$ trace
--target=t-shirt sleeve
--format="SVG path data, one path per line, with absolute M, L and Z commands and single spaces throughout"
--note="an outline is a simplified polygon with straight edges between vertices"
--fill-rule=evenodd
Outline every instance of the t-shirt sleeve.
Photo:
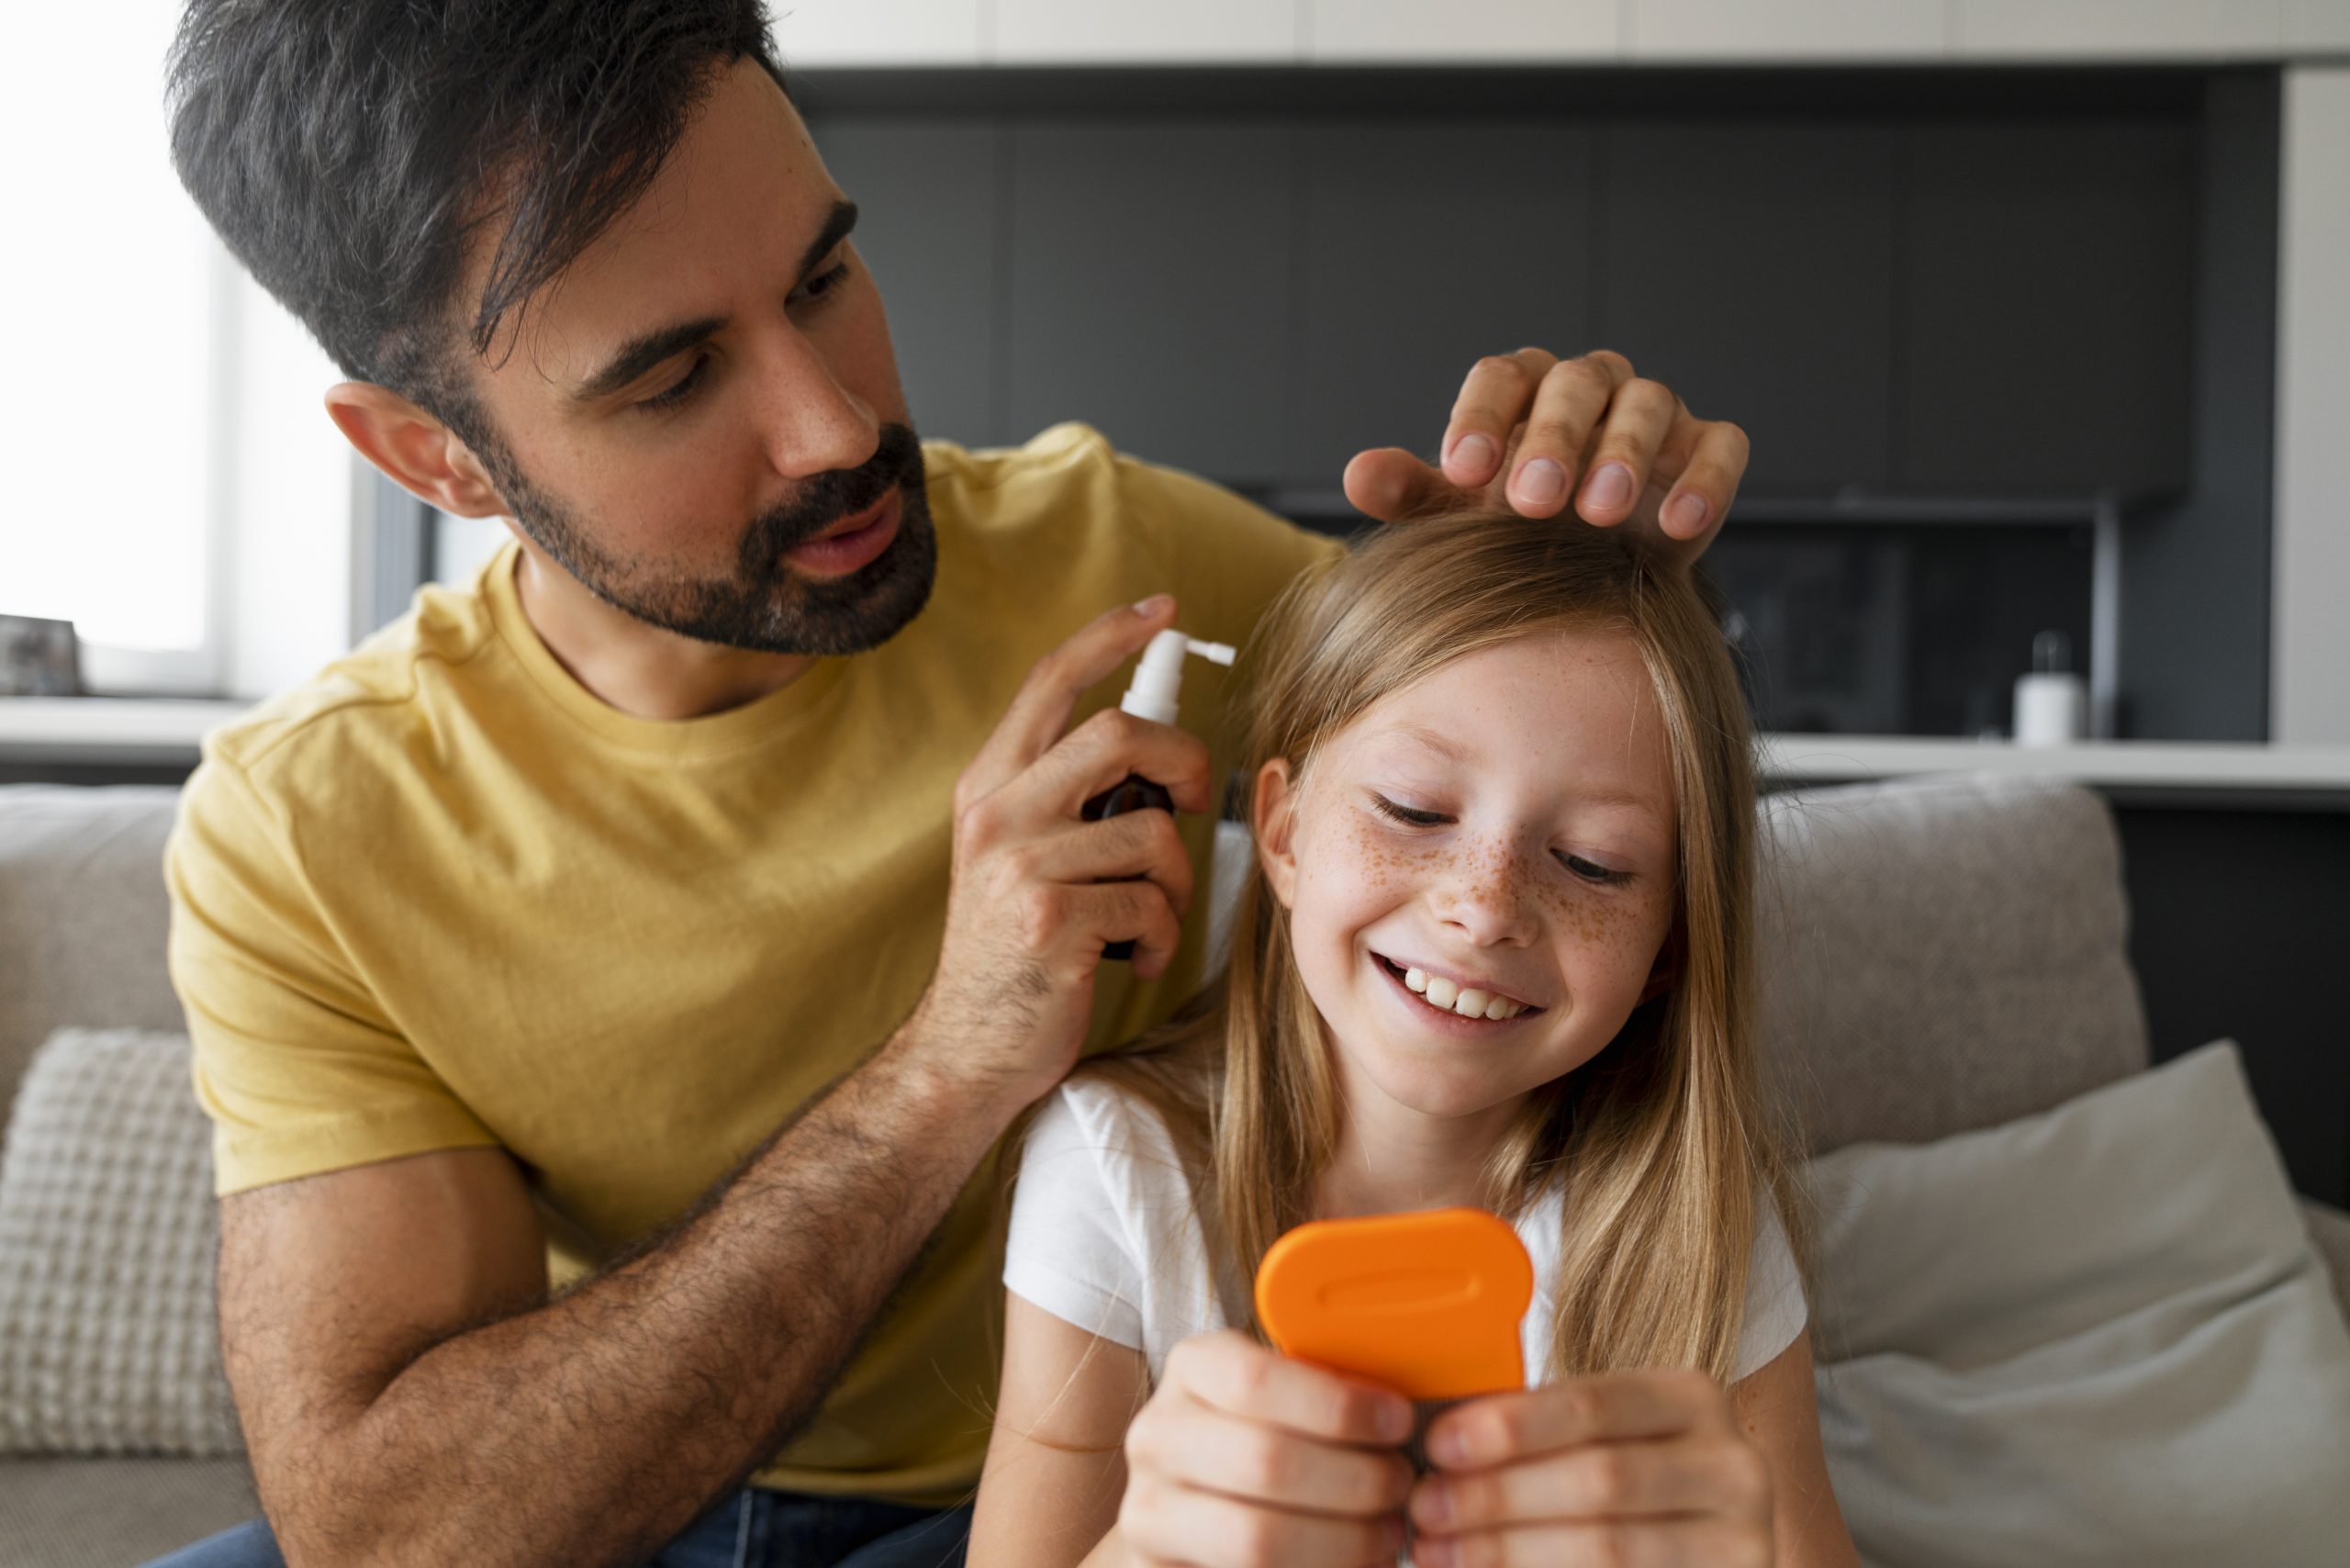
M 1102 1161 L 1110 1153 L 1100 1132 L 1080 1116 L 1071 1092 L 1061 1089 L 1049 1097 L 1028 1132 L 1014 1192 L 1008 1232 L 1004 1284 L 1013 1294 L 1078 1327 L 1137 1350 L 1145 1349 L 1141 1265 L 1132 1250 Z
M 1808 1314 L 1796 1266 L 1776 1204 L 1765 1192 L 1757 1201 L 1762 1219 L 1751 1260 L 1747 1301 L 1734 1381 L 1742 1380 L 1777 1358 L 1805 1328 Z
M 168 958 L 192 1038 L 195 1092 L 214 1126 L 215 1186 L 220 1194 L 318 1173 L 442 1148 L 498 1142 L 404 1039 L 348 960 L 311 891 L 283 818 L 235 762 L 213 754 L 186 785 L 164 860 L 172 907 Z

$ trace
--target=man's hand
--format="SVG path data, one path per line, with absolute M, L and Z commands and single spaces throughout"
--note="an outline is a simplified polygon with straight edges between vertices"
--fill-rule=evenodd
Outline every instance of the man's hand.
M 1748 438 L 1734 423 L 1697 420 L 1667 386 L 1637 377 L 1628 359 L 1605 349 L 1566 361 L 1536 347 L 1479 361 L 1462 386 L 1443 438 L 1438 468 L 1397 447 L 1361 452 L 1348 465 L 1343 482 L 1350 502 L 1371 518 L 1392 521 L 1472 504 L 1512 509 L 1529 517 L 1556 516 L 1572 498 L 1575 515 L 1598 527 L 1631 522 L 1667 541 L 1684 560 L 1703 553 L 1728 513 L 1748 463 Z
M 1179 810 L 1211 810 L 1208 748 L 1195 735 L 1110 709 L 1063 734 L 1078 700 L 1173 622 L 1175 603 L 1162 596 L 1102 615 L 1039 662 L 955 790 L 952 881 L 940 957 L 931 985 L 902 1035 L 929 1047 L 931 1065 L 1008 1106 L 1022 1106 L 1050 1090 L 1075 1063 L 1090 1014 L 1095 972 L 1106 943 L 1135 939 L 1134 973 L 1150 980 L 1169 967 L 1193 890 L 1194 872 L 1170 814 L 1145 809 L 1089 823 L 1080 814 L 1085 801 L 1136 773 L 1166 788 Z
M 1773 1484 L 1768 1461 L 1740 1434 L 1726 1391 L 1700 1371 L 1638 1372 L 1581 1378 L 1533 1391 L 1469 1400 L 1432 1422 L 1426 1445 L 1437 1471 L 1416 1485 L 1410 1504 L 1417 1568 L 1510 1568 L 1587 1562 L 1635 1562 L 1658 1568 L 1769 1568 L 1774 1560 Z
M 1127 1481 L 1116 1529 L 1129 1561 L 1147 1564 L 1179 1563 L 1204 1568 L 1356 1568 L 1393 1563 L 1402 1538 L 1400 1511 L 1412 1474 L 1399 1449 L 1413 1427 L 1410 1406 L 1397 1395 L 1282 1357 L 1234 1330 L 1186 1338 L 1170 1352 L 1161 1383 L 1127 1429 Z

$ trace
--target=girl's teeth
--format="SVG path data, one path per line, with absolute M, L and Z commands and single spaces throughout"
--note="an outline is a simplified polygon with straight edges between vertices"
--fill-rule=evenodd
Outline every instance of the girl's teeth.
M 1513 1018 L 1525 1011 L 1525 1006 L 1500 995 L 1473 988 L 1463 990 L 1451 980 L 1428 975 L 1425 970 L 1415 968 L 1404 970 L 1403 980 L 1408 990 L 1424 996 L 1427 1002 L 1462 1017 L 1499 1021 Z

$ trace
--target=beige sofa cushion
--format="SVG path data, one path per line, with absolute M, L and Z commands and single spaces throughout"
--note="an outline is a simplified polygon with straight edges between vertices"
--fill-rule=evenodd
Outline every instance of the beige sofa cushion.
M 234 1455 L 242 1447 L 218 1352 L 212 1274 L 217 1238 L 207 1122 L 189 1091 L 187 1037 L 145 1032 L 62 1030 L 37 1052 L 13 1110 L 11 1136 L 0 1156 L 0 1452 Z
M 1763 805 L 1758 979 L 1766 1072 L 1796 1106 L 1813 1153 L 1866 1139 L 1922 1141 L 2008 1121 L 2141 1070 L 2150 1059 L 2143 1007 L 2127 951 L 2127 912 L 2117 834 L 2098 796 L 2071 784 L 1984 776 L 1872 784 L 1770 797 Z
M 1814 1160 L 1806 1173 L 1824 1213 L 1818 1324 L 1821 1431 L 1839 1499 L 1865 1562 L 1913 1568 L 2007 1568 L 2012 1564 L 2188 1568 L 2255 1561 L 2266 1568 L 2339 1568 L 2350 1529 L 2350 1330 L 2231 1042 L 2218 1042 L 2038 1114 L 1924 1145 L 1857 1144 Z

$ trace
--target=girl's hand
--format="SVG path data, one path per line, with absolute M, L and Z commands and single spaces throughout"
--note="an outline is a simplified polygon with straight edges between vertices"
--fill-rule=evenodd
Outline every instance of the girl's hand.
M 1214 1568 L 1360 1568 L 1394 1563 L 1403 1537 L 1401 1513 L 1413 1476 L 1400 1450 L 1414 1427 L 1410 1405 L 1396 1395 L 1284 1358 L 1237 1331 L 1226 1330 L 1186 1338 L 1171 1352 L 1159 1385 L 1126 1431 L 1127 1479 L 1116 1530 L 1133 1562 Z
M 1629 1568 L 1769 1568 L 1774 1560 L 1773 1488 L 1767 1460 L 1737 1429 L 1727 1392 L 1702 1371 L 1658 1370 L 1586 1377 L 1525 1393 L 1488 1396 L 1466 1402 L 1432 1422 L 1426 1445 L 1436 1470 L 1415 1487 L 1410 1504 L 1416 1568 L 1512 1568 L 1602 1562 Z

